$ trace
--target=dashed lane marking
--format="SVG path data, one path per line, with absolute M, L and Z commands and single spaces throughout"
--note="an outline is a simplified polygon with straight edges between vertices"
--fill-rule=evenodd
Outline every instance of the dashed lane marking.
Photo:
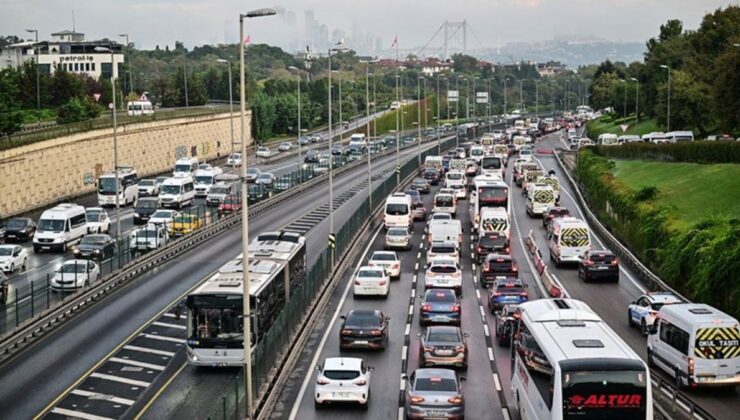
M 136 402 L 130 399 L 122 398 L 107 394 L 102 394 L 79 389 L 75 389 L 69 393 L 92 399 L 102 400 L 109 401 L 113 403 L 126 405 L 131 406 Z
M 150 369 L 162 371 L 165 369 L 165 366 L 147 363 L 137 361 L 133 360 L 115 357 L 112 357 L 108 360 L 111 362 L 123 364 L 140 367 Z
M 132 345 L 126 345 L 122 348 L 125 350 L 136 351 L 146 353 L 156 354 L 171 357 L 176 353 L 167 351 L 143 347 Z
M 90 376 L 96 378 L 110 381 L 123 383 L 125 384 L 144 387 L 148 387 L 150 384 L 149 382 L 134 380 L 118 376 L 99 373 L 94 371 Z
M 170 328 L 185 330 L 187 329 L 187 327 L 183 325 L 169 323 L 157 321 L 156 321 L 151 324 L 153 325 Z
M 50 411 L 55 414 L 56 414 L 70 418 L 75 418 L 87 420 L 114 420 L 108 417 L 97 416 L 90 414 L 75 410 L 71 410 L 56 407 Z

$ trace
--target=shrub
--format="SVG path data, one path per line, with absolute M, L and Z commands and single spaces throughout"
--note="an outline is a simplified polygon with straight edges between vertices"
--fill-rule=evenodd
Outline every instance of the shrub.
M 695 141 L 658 145 L 650 143 L 630 143 L 617 146 L 595 146 L 596 153 L 602 156 L 623 159 L 658 160 L 697 163 L 740 163 L 740 142 L 712 141 Z

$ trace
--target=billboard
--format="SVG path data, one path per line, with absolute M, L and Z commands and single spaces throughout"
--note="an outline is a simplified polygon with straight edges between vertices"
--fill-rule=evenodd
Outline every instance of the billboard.
M 459 91 L 455 90 L 448 90 L 447 96 L 447 100 L 450 102 L 458 102 L 459 98 Z
M 488 92 L 482 92 L 478 91 L 480 92 L 476 92 L 476 103 L 483 104 L 487 104 L 488 102 Z

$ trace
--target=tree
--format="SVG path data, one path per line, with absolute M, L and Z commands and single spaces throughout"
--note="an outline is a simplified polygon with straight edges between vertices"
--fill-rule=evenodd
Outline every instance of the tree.
M 52 94 L 51 101 L 51 105 L 56 106 L 60 106 L 68 104 L 71 99 L 85 97 L 85 92 L 84 85 L 81 78 L 76 75 L 66 71 L 59 67 L 57 67 L 52 78 L 51 88 Z
M 478 59 L 474 57 L 467 55 L 458 53 L 451 56 L 453 63 L 452 67 L 455 73 L 472 73 L 477 72 L 478 63 Z
M 715 68 L 722 69 L 717 75 L 714 80 L 712 88 L 712 94 L 714 109 L 723 130 L 728 131 L 737 130 L 740 125 L 740 95 L 736 94 L 740 91 L 740 48 L 734 47 L 729 47 L 726 53 L 718 58 Z M 736 42 L 740 42 L 740 37 L 738 37 Z
M 590 104 L 595 109 L 601 109 L 613 106 L 613 107 L 617 108 L 617 101 L 615 101 L 615 92 L 619 79 L 616 74 L 612 72 L 613 73 L 603 73 L 596 79 L 594 81 L 589 88 L 590 95 Z
M 73 96 L 68 102 L 57 109 L 57 118 L 56 120 L 57 124 L 65 124 L 87 120 L 87 112 L 85 107 L 81 100 Z
M 712 105 L 711 92 L 709 85 L 696 80 L 683 70 L 673 70 L 671 74 L 671 83 L 670 87 L 671 103 L 670 125 L 672 129 L 692 129 L 696 127 L 703 138 L 707 133 L 707 128 L 712 124 L 711 109 Z M 667 99 L 668 87 L 666 82 L 658 87 L 658 98 L 655 111 L 659 124 L 667 126 Z
M 0 71 L 0 135 L 8 135 L 20 129 L 23 119 L 20 110 L 21 102 L 18 100 L 19 96 L 17 74 L 13 69 L 4 69 Z

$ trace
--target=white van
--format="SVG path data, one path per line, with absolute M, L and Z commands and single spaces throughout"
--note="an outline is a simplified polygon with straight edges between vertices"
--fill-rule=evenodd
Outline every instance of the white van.
M 599 135 L 597 139 L 597 144 L 602 145 L 608 146 L 613 145 L 618 145 L 619 143 L 618 136 L 615 134 L 609 133 L 606 133 Z
M 512 142 L 514 144 L 515 148 L 517 151 L 528 143 L 527 138 L 528 137 L 522 136 L 514 136 Z
M 550 185 L 540 182 L 538 182 L 531 185 L 527 193 L 526 209 L 527 213 L 530 217 L 541 216 L 546 212 L 548 208 L 555 205 L 557 197 L 553 189 Z
M 199 169 L 195 171 L 193 180 L 195 187 L 195 197 L 205 197 L 207 196 L 211 186 L 215 184 L 217 177 L 223 173 L 223 170 L 219 167 L 212 167 L 208 169 Z
M 197 159 L 192 157 L 187 158 L 181 158 L 176 161 L 173 171 L 173 177 L 190 177 L 198 169 L 199 163 Z
M 437 169 L 440 173 L 440 175 L 443 171 L 443 160 L 442 156 L 427 156 L 425 159 L 424 166 L 427 167 L 433 167 Z
M 128 116 L 150 115 L 154 114 L 154 110 L 153 106 L 151 102 L 147 100 L 148 101 L 131 101 L 127 102 Z
M 486 154 L 486 152 L 482 146 L 472 145 L 470 148 L 469 153 L 471 158 L 473 159 L 478 163 L 482 157 Z
M 125 206 L 130 203 L 134 205 L 138 197 L 138 188 L 137 184 L 138 180 L 137 173 L 133 168 L 119 168 L 118 175 L 118 184 L 116 181 L 116 173 L 111 173 L 100 176 L 98 180 L 98 191 L 97 195 L 98 201 L 98 205 L 102 207 L 107 206 L 116 206 L 116 188 L 118 188 L 118 202 L 120 206 Z
M 736 319 L 706 304 L 687 303 L 681 304 L 664 305 L 658 312 L 656 320 L 650 330 L 647 342 L 648 364 L 659 367 L 675 378 L 678 387 L 718 386 L 722 385 L 731 386 L 740 385 L 740 330 Z
M 64 203 L 43 212 L 38 222 L 36 231 L 33 237 L 33 248 L 36 253 L 47 250 L 51 250 L 66 252 L 69 245 L 76 243 L 87 233 L 87 226 L 85 208 L 76 204 Z
M 168 178 L 161 184 L 159 198 L 162 207 L 175 207 L 179 209 L 183 208 L 187 204 L 191 204 L 195 197 L 195 192 L 193 180 L 191 177 L 178 177 L 174 178 Z
M 666 136 L 671 143 L 683 142 L 688 141 L 693 141 L 694 137 L 693 132 L 689 131 L 673 131 L 666 133 Z
M 365 134 L 360 133 L 356 133 L 351 135 L 349 143 L 349 146 L 359 146 L 363 148 L 367 148 L 367 139 Z
M 623 135 L 618 137 L 618 143 L 621 144 L 637 142 L 642 142 L 641 136 L 637 135 Z
M 580 261 L 585 252 L 591 250 L 590 234 L 590 230 L 585 221 L 572 217 L 554 218 L 552 224 L 552 234 L 548 244 L 550 257 L 551 260 L 555 261 L 556 266 L 560 266 L 561 263 L 568 262 L 576 263 Z
M 480 221 L 478 227 L 478 236 L 481 237 L 487 234 L 496 232 L 504 234 L 510 240 L 510 229 L 509 216 L 505 207 L 481 207 L 479 217 L 480 215 Z
M 456 217 L 456 197 L 451 194 L 445 193 L 439 193 L 435 195 L 433 203 L 432 213 L 448 213 L 452 215 L 452 217 Z
M 384 214 L 384 227 L 387 229 L 391 227 L 402 227 L 411 230 L 413 226 L 412 201 L 410 196 L 402 192 L 391 194 L 386 200 Z
M 430 220 L 428 224 L 428 241 L 429 245 L 436 241 L 451 241 L 457 244 L 458 248 L 459 248 L 462 242 L 462 228 L 461 221 L 457 219 L 453 219 L 449 220 Z

